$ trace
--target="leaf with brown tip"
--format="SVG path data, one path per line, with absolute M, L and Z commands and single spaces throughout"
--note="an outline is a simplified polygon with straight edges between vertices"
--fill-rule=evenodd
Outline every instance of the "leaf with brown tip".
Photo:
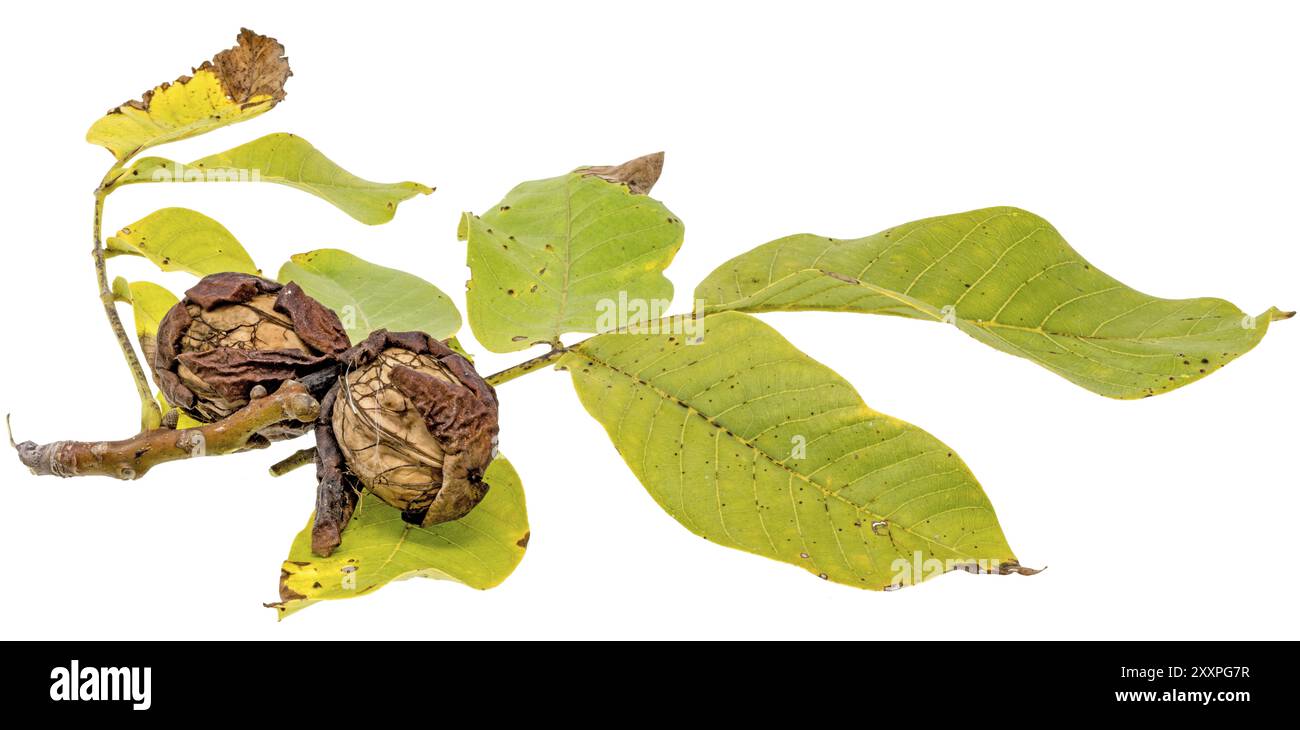
M 269 110 L 285 97 L 284 85 L 291 73 L 283 46 L 275 40 L 246 29 L 241 30 L 235 46 L 219 53 L 193 70 L 192 74 L 158 86 L 144 93 L 140 99 L 128 101 L 112 109 L 92 126 L 87 134 L 87 141 L 106 147 L 120 161 L 128 160 L 143 149 L 195 136 L 257 116 Z

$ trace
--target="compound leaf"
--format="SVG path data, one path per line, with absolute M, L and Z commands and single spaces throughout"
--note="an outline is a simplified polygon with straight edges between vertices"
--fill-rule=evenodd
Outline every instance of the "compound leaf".
M 124 228 L 106 242 L 107 255 L 135 255 L 147 258 L 165 271 L 184 271 L 200 276 L 222 272 L 239 272 L 260 275 L 260 271 L 244 248 L 226 228 L 212 218 L 192 210 L 183 208 L 164 208 Z
M 283 283 L 294 281 L 308 294 L 339 314 L 353 342 L 360 342 L 376 329 L 384 328 L 394 331 L 419 330 L 439 339 L 446 339 L 458 331 L 461 324 L 460 314 L 448 296 L 432 284 L 406 272 L 374 264 L 338 249 L 320 249 L 295 255 L 280 268 L 278 279 Z
M 307 141 L 292 134 L 278 133 L 269 135 L 226 151 L 197 160 L 186 165 L 158 157 L 142 158 L 117 180 L 116 186 L 147 182 L 268 182 L 281 184 L 310 193 L 327 201 L 358 221 L 370 225 L 386 223 L 392 219 L 399 203 L 420 194 L 430 194 L 434 189 L 416 182 L 376 183 L 357 177 L 335 164 Z
M 327 559 L 311 553 L 311 519 L 293 542 L 287 559 L 282 566 L 279 603 L 267 604 L 284 617 L 318 601 L 356 597 L 373 592 L 390 582 L 415 577 L 447 579 L 480 589 L 492 588 L 506 579 L 522 559 L 530 536 L 523 490 L 518 474 L 504 457 L 496 457 L 483 478 L 491 486 L 484 500 L 462 519 L 423 528 L 402 522 L 400 511 L 366 494 L 343 534 L 341 546 Z
M 601 317 L 620 301 L 665 302 L 672 298 L 672 284 L 662 274 L 683 242 L 683 223 L 661 203 L 647 196 L 663 165 L 661 152 L 614 167 L 581 168 L 567 175 L 518 185 L 499 204 L 480 216 L 467 213 L 462 217 L 458 237 L 468 241 L 468 263 L 472 272 L 467 295 L 468 317 L 477 340 L 494 353 L 525 349 L 537 342 L 554 342 L 565 332 L 598 332 Z
M 291 74 L 283 46 L 273 39 L 242 29 L 233 48 L 221 52 L 194 70 L 191 76 L 184 76 L 171 83 L 164 83 L 145 93 L 140 100 L 132 100 L 114 108 L 92 125 L 87 134 L 87 141 L 106 147 L 119 161 L 125 161 L 144 149 L 195 136 L 257 116 L 269 110 L 285 97 L 284 84 Z
M 990 502 L 969 469 L 951 449 L 921 429 L 870 409 L 847 381 L 792 346 L 774 330 L 746 314 L 724 313 L 703 318 L 703 340 L 693 345 L 699 334 L 602 334 L 576 345 L 557 365 L 570 371 L 582 404 L 602 424 L 627 464 L 661 507 L 691 531 L 714 542 L 799 566 L 823 578 L 867 589 L 892 589 L 950 570 L 1032 573 L 1020 567 L 1002 532 Z
M 1264 336 L 1271 322 L 1293 316 L 1273 308 L 1254 318 L 1221 298 L 1163 299 L 1138 292 L 1098 270 L 1079 255 L 1047 221 L 1026 211 L 1004 207 L 924 219 L 859 239 L 844 240 L 802 234 L 776 240 L 728 261 L 708 276 L 695 292 L 707 304 L 706 311 L 734 310 L 752 312 L 807 310 L 852 311 L 949 322 L 986 345 L 1030 360 L 1091 391 L 1113 398 L 1130 399 L 1161 394 L 1197 381 L 1253 348 Z

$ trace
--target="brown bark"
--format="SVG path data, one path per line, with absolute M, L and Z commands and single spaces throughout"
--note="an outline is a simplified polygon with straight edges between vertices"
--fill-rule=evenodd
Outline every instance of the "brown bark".
M 157 464 L 201 456 L 223 455 L 267 446 L 269 442 L 257 433 L 276 424 L 288 422 L 308 423 L 316 420 L 321 406 L 302 383 L 291 380 L 286 382 L 273 394 L 257 398 L 225 419 L 194 428 L 181 430 L 155 429 L 142 432 L 131 438 L 115 441 L 58 441 L 41 445 L 30 441 L 14 445 L 22 462 L 36 475 L 75 476 L 106 476 L 127 480 L 139 478 Z

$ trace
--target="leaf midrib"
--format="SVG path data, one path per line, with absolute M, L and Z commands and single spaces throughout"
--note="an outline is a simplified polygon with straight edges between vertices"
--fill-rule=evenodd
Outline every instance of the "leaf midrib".
M 564 269 L 560 303 L 550 333 L 552 342 L 558 341 L 567 309 L 570 283 L 570 276 L 572 264 L 572 224 L 573 220 L 572 211 L 573 182 L 574 176 L 570 175 L 566 180 L 564 185 L 565 205 L 564 263 Z
M 934 314 L 930 305 L 919 305 L 895 290 L 866 282 L 852 277 L 823 269 L 805 268 L 790 273 L 746 295 L 737 288 L 743 299 L 750 299 L 760 296 L 768 290 L 776 288 L 787 280 L 800 275 L 810 273 L 835 280 L 845 285 L 861 287 L 887 297 L 936 321 L 943 321 L 943 316 Z M 960 321 L 985 329 L 1005 329 L 1035 333 L 1053 337 L 1061 337 L 1092 341 L 1105 341 L 1138 343 L 1156 343 L 1197 337 L 1205 333 L 1160 337 L 1112 337 L 1063 332 L 1037 327 L 1029 327 L 987 320 L 970 319 L 957 316 Z M 779 305 L 771 307 L 759 306 L 744 309 L 745 311 L 762 312 L 793 311 L 793 307 L 786 305 Z M 718 304 L 707 308 L 708 312 L 732 311 L 730 305 Z M 852 311 L 846 308 L 835 308 L 816 306 L 810 308 L 819 311 Z

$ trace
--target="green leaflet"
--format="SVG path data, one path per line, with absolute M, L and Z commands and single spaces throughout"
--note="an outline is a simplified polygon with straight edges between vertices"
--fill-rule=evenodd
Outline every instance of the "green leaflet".
M 483 501 L 462 519 L 425 528 L 411 526 L 401 521 L 399 511 L 366 494 L 343 535 L 342 545 L 327 559 L 311 553 L 311 522 L 297 535 L 283 564 L 280 583 L 281 602 L 267 605 L 278 610 L 280 619 L 318 601 L 356 597 L 370 593 L 393 581 L 417 576 L 452 580 L 479 589 L 493 588 L 507 578 L 522 559 L 530 536 L 523 490 L 518 474 L 503 456 L 495 458 L 484 476 L 491 488 Z
M 439 339 L 447 339 L 461 327 L 460 313 L 446 294 L 425 280 L 402 271 L 373 264 L 344 251 L 335 249 L 320 249 L 295 255 L 280 268 L 278 280 L 284 284 L 294 280 L 308 294 L 338 314 L 354 343 L 362 340 L 375 330 L 385 328 L 394 331 L 419 330 Z
M 1222 299 L 1159 299 L 1131 289 L 1087 263 L 1045 219 L 1019 209 L 1003 207 L 920 220 L 860 239 L 843 240 L 800 234 L 769 242 L 722 265 L 697 287 L 696 297 L 707 301 L 707 311 L 734 310 L 753 312 L 807 310 L 853 311 L 951 322 L 976 339 L 995 348 L 1028 359 L 1096 393 L 1123 400 L 1157 395 L 1197 381 L 1253 348 L 1263 338 L 1271 322 L 1293 316 L 1273 308 L 1254 318 Z
M 497 206 L 480 216 L 464 214 L 457 235 L 468 242 L 468 262 L 472 275 L 467 294 L 468 317 L 477 340 L 494 353 L 522 350 L 537 342 L 554 342 L 565 332 L 597 332 L 603 315 L 611 315 L 620 301 L 663 302 L 663 310 L 672 296 L 672 285 L 662 273 L 682 244 L 684 224 L 661 203 L 636 190 L 648 191 L 650 184 L 612 182 L 618 175 L 601 175 L 595 171 L 614 172 L 656 156 L 648 156 L 615 168 L 588 168 L 555 178 L 523 183 L 512 190 Z
M 956 567 L 1002 572 L 1033 572 L 1019 567 L 980 484 L 953 451 L 923 430 L 870 409 L 848 382 L 793 347 L 774 330 L 746 314 L 724 313 L 706 317 L 702 344 L 686 344 L 688 337 L 676 334 L 606 334 L 584 341 L 561 359 L 558 367 L 569 370 L 583 406 L 602 424 L 632 471 L 664 509 L 691 531 L 717 543 L 797 565 L 821 577 L 861 588 L 886 589 L 915 582 Z
M 115 182 L 113 187 L 145 182 L 266 182 L 282 184 L 310 193 L 327 201 L 358 221 L 370 225 L 386 223 L 393 218 L 398 204 L 417 195 L 433 193 L 433 189 L 417 182 L 377 183 L 357 177 L 335 164 L 307 141 L 292 134 L 278 133 L 266 136 L 226 151 L 197 160 L 186 165 L 157 157 L 142 158 Z
M 132 305 L 136 334 L 143 354 L 146 369 L 152 363 L 156 349 L 156 333 L 161 320 L 172 307 L 179 302 L 178 298 L 165 288 L 150 282 L 127 282 L 123 277 L 117 277 L 112 284 L 115 300 Z
M 106 249 L 109 255 L 134 255 L 146 257 L 165 271 L 184 271 L 200 276 L 222 272 L 239 272 L 260 275 L 260 271 L 244 248 L 227 229 L 215 220 L 193 210 L 182 208 L 164 208 L 124 228 L 106 242 Z

